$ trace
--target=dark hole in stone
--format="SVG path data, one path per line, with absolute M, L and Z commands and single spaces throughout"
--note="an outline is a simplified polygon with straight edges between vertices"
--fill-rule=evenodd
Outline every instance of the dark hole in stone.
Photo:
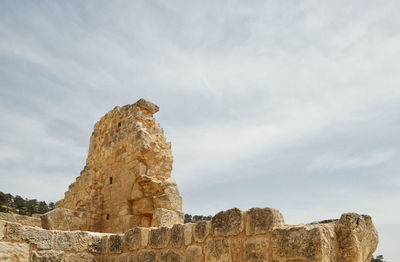
M 106 216 L 107 221 L 108 220 L 110 219 L 110 215 L 108 213 Z
M 114 183 L 113 182 L 113 178 L 111 176 L 109 179 L 110 184 Z
M 119 122 L 118 125 L 118 127 L 121 127 L 121 122 Z

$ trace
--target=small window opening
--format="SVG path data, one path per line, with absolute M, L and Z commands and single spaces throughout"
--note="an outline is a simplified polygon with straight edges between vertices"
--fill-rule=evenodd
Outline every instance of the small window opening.
M 108 220 L 110 219 L 110 215 L 108 213 L 106 216 L 107 221 Z
M 114 183 L 113 182 L 113 178 L 111 176 L 109 179 L 110 184 Z
M 118 125 L 118 127 L 121 127 L 121 122 L 119 122 Z

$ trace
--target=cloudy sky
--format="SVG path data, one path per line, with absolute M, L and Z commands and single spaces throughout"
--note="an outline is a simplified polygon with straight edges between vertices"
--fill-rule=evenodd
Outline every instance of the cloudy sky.
M 193 214 L 212 214 L 235 206 L 244 210 L 256 206 L 278 208 L 288 222 L 305 222 L 340 217 L 341 213 L 352 211 L 371 215 L 380 235 L 380 243 L 376 254 L 383 254 L 388 261 L 399 261 L 400 209 L 400 71 L 400 3 L 396 1 L 361 1 L 0 1 L 0 191 L 48 201 L 58 201 L 83 167 L 93 126 L 100 117 L 115 106 L 133 103 L 142 97 L 159 105 L 161 110 L 155 115 L 173 146 L 174 164 L 173 176 L 177 182 L 184 200 L 184 211 Z

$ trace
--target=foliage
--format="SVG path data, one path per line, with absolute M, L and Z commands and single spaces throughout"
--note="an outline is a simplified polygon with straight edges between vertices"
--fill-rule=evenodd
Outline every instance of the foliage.
M 44 201 L 39 201 L 36 199 L 29 199 L 25 198 L 25 199 L 18 195 L 14 196 L 8 193 L 4 193 L 0 191 L 0 212 L 10 213 L 16 213 L 22 215 L 27 215 L 32 216 L 32 214 L 43 214 L 55 208 L 53 201 L 48 204 Z
M 376 257 L 372 256 L 371 262 L 386 262 L 383 257 L 382 255 L 377 255 Z
M 212 217 L 211 215 L 207 216 L 199 215 L 195 215 L 193 216 L 189 214 L 185 214 L 184 217 L 184 223 L 193 223 L 201 221 L 209 221 L 213 218 Z

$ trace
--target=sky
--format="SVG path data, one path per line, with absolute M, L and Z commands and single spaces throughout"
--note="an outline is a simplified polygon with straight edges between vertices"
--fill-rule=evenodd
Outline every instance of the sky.
M 177 182 L 183 199 L 183 211 L 192 214 L 212 215 L 228 208 L 274 207 L 281 211 L 287 223 L 308 222 L 339 217 L 344 212 L 370 214 L 381 238 L 376 254 L 382 254 L 388 262 L 400 260 L 399 238 L 400 232 L 400 73 L 400 1 L 257 1 L 75 1 L 0 1 L 0 191 L 52 202 L 58 201 L 83 168 L 94 123 L 115 106 L 130 105 L 142 97 L 161 107 L 155 116 L 172 145 L 174 160 L 172 176 Z

